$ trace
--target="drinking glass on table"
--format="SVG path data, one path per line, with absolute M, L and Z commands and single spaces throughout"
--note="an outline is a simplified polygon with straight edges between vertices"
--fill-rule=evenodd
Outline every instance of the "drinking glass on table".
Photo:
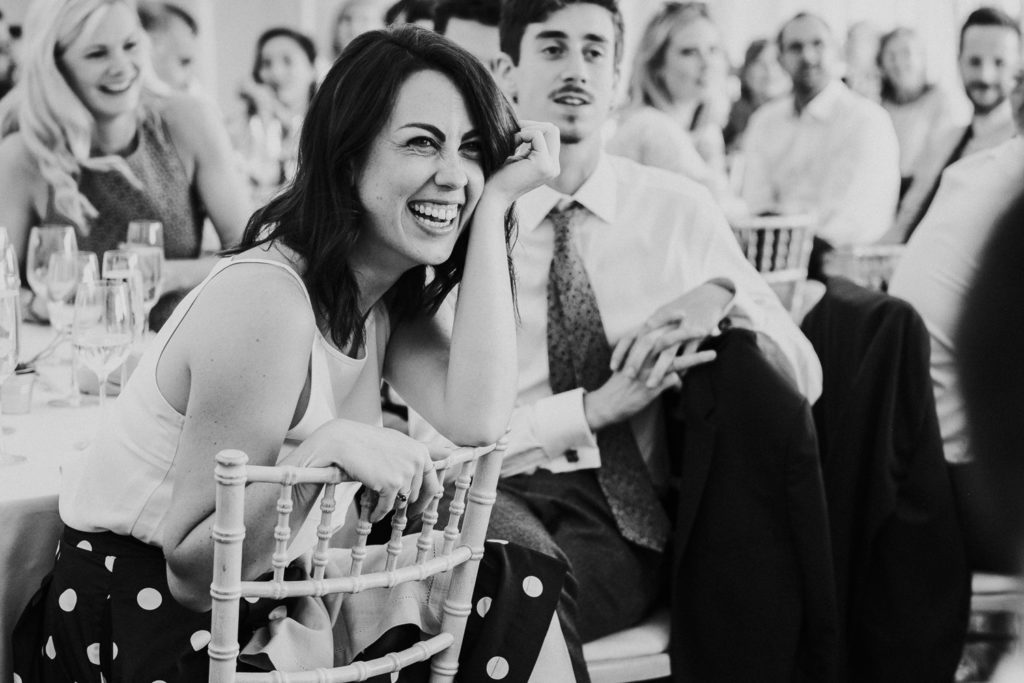
M 106 398 L 106 384 L 109 373 L 125 362 L 130 352 L 133 339 L 133 316 L 128 283 L 122 280 L 102 279 L 81 283 L 76 294 L 72 331 L 72 340 L 81 361 L 96 374 L 99 388 L 100 406 L 104 405 Z
M 164 251 L 162 247 L 146 245 L 135 243 L 124 243 L 120 249 L 135 252 L 138 256 L 138 263 L 143 285 L 142 289 L 143 317 L 143 335 L 148 331 L 149 327 L 148 321 L 150 312 L 159 299 L 163 292 Z
M 141 341 L 144 332 L 145 316 L 145 309 L 144 304 L 146 287 L 139 254 L 135 249 L 119 249 L 105 251 L 103 255 L 102 276 L 106 279 L 121 280 L 128 283 L 132 316 L 132 327 L 135 341 Z
M 48 224 L 31 228 L 28 239 L 26 254 L 26 276 L 30 287 L 37 297 L 46 300 L 46 288 L 45 279 L 51 253 L 68 253 L 72 254 L 78 252 L 76 234 L 73 226 L 65 225 Z
M 18 362 L 19 348 L 19 332 L 18 328 L 20 320 L 19 289 L 12 289 L 5 286 L 0 289 L 0 385 L 14 373 Z M 24 456 L 16 455 L 7 452 L 2 430 L 0 430 L 0 466 L 16 464 L 25 460 Z
M 0 286 L 8 289 L 19 290 L 21 285 L 20 274 L 18 259 L 18 254 L 10 240 L 9 235 L 5 227 L 0 226 Z
M 46 278 L 48 305 L 51 324 L 60 335 L 70 338 L 74 309 L 75 293 L 80 282 L 97 280 L 99 276 L 98 260 L 94 252 L 79 252 L 72 257 L 61 253 L 52 254 Z M 55 407 L 77 407 L 91 402 L 80 394 L 78 379 L 78 360 L 76 352 L 72 344 L 70 367 L 70 388 L 67 396 L 48 401 L 48 405 Z
M 162 251 L 164 246 L 163 224 L 159 221 L 145 220 L 134 220 L 129 222 L 127 232 L 126 243 L 145 246 L 160 247 Z

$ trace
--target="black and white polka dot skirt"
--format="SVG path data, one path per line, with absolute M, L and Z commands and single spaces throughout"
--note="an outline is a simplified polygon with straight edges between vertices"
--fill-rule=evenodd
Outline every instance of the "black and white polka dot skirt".
M 184 608 L 172 598 L 166 579 L 166 564 L 161 549 L 111 532 L 87 533 L 66 527 L 58 546 L 55 566 L 20 618 L 13 635 L 14 682 L 36 683 L 191 682 L 207 680 L 209 662 L 206 647 L 210 639 L 210 612 L 198 613 Z M 254 605 L 241 601 L 240 642 L 245 642 L 256 627 L 267 622 L 267 615 L 278 603 L 262 599 Z

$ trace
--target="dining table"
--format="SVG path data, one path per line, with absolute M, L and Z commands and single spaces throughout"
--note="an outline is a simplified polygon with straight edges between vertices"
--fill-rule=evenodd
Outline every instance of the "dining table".
M 32 374 L 32 393 L 27 412 L 18 414 L 2 413 L 0 419 L 6 452 L 25 458 L 13 464 L 0 464 L 0 522 L 4 531 L 0 538 L 0 681 L 13 681 L 11 635 L 20 614 L 53 564 L 57 543 L 62 527 L 58 512 L 58 496 L 62 479 L 74 476 L 102 422 L 103 414 L 95 396 L 85 396 L 82 406 L 52 406 L 70 393 L 69 341 L 64 340 L 50 357 L 39 361 L 39 371 Z M 48 325 L 23 321 L 20 327 L 20 357 L 24 362 L 50 345 L 58 333 Z M 15 381 L 25 381 L 24 376 L 16 376 Z

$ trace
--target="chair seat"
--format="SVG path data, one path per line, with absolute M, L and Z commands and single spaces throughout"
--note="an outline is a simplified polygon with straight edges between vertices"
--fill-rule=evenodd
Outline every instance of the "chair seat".
M 667 652 L 669 641 L 669 609 L 661 609 L 636 626 L 611 634 L 585 644 L 582 651 L 593 683 L 613 683 L 656 679 L 670 676 L 670 664 Z

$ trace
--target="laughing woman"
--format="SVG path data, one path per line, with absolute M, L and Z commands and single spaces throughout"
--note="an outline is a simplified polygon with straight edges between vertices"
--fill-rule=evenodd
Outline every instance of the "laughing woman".
M 236 245 L 250 212 L 243 178 L 235 169 L 227 133 L 212 107 L 190 96 L 165 94 L 152 72 L 146 39 L 133 0 L 33 0 L 25 23 L 26 45 L 23 77 L 13 92 L 0 103 L 0 175 L 0 225 L 6 226 L 22 260 L 30 226 L 55 222 L 76 226 L 79 248 L 101 254 L 125 240 L 128 222 L 136 218 L 163 222 L 166 258 L 164 291 L 191 288 L 210 272 L 214 258 L 200 258 L 203 221 L 208 215 L 223 245 Z M 34 305 L 33 311 L 45 316 L 45 305 Z
M 18 627 L 15 669 L 25 681 L 116 680 L 202 681 L 206 675 L 206 650 L 194 648 L 189 636 L 209 627 L 214 455 L 225 446 L 244 450 L 255 464 L 338 465 L 381 496 L 373 517 L 378 520 L 400 494 L 423 505 L 438 488 L 425 446 L 380 425 L 379 386 L 383 377 L 453 442 L 470 445 L 494 442 L 505 431 L 515 396 L 515 320 L 507 253 L 514 226 L 511 210 L 515 198 L 558 174 L 558 131 L 547 123 L 518 127 L 508 104 L 477 60 L 438 35 L 413 27 L 363 34 L 347 47 L 316 94 L 301 133 L 296 178 L 252 218 L 239 247 L 184 299 L 144 355 L 98 437 L 79 478 L 67 482 L 59 500 L 65 530 L 55 568 Z M 245 579 L 267 572 L 275 522 L 273 486 L 252 485 L 247 497 Z M 458 299 L 451 321 L 434 314 L 458 282 Z M 302 521 L 317 492 L 303 486 L 295 519 Z M 252 610 L 243 619 L 250 628 L 259 622 Z

